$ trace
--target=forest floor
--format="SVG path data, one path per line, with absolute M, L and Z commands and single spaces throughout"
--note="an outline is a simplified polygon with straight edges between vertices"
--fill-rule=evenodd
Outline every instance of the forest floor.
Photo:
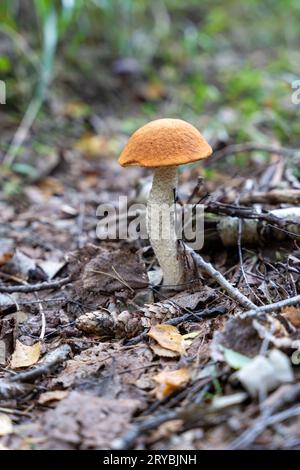
M 122 99 L 123 112 L 113 98 L 115 92 L 91 87 L 82 89 L 79 101 L 62 90 L 48 98 L 48 114 L 35 124 L 20 155 L 16 159 L 13 172 L 5 166 L 1 167 L 0 286 L 0 445 L 2 449 L 109 449 L 113 448 L 160 449 L 275 449 L 300 448 L 300 374 L 298 369 L 300 342 L 300 311 L 297 304 L 250 316 L 242 314 L 247 310 L 202 269 L 198 269 L 193 280 L 176 293 L 160 287 L 161 273 L 148 241 L 102 241 L 97 238 L 97 206 L 106 203 L 118 205 L 119 196 L 127 196 L 131 202 L 146 202 L 145 192 L 151 182 L 151 172 L 138 168 L 121 169 L 116 158 L 133 130 L 148 119 L 149 111 L 139 112 L 143 103 L 153 100 L 161 103 L 156 115 L 164 115 L 171 110 L 168 104 L 168 90 L 142 83 L 139 88 L 119 77 L 111 86 L 127 90 Z M 212 143 L 216 152 L 205 164 L 187 165 L 180 173 L 178 198 L 184 203 L 203 204 L 205 209 L 205 242 L 200 254 L 235 287 L 259 308 L 300 294 L 299 202 L 300 184 L 295 169 L 299 168 L 299 152 L 284 150 L 275 137 L 269 140 L 268 148 L 246 146 L 235 148 L 233 140 L 219 131 Z M 9 112 L 1 116 L 2 141 L 8 143 L 16 126 L 15 116 Z M 288 224 L 271 211 L 288 208 Z M 223 109 L 224 126 L 232 121 L 231 111 Z M 95 101 L 98 92 L 102 98 L 99 107 L 87 104 Z M 195 125 L 206 124 L 206 116 Z M 124 117 L 130 107 L 130 118 Z M 227 224 L 234 225 L 228 233 Z

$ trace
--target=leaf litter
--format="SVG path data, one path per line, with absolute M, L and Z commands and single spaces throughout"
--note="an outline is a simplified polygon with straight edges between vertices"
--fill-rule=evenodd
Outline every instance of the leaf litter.
M 22 192 L 8 197 L 1 188 L 0 267 L 0 414 L 0 448 L 17 449 L 87 449 L 110 448 L 116 439 L 126 447 L 178 449 L 184 447 L 193 449 L 273 447 L 286 448 L 286 435 L 299 444 L 299 416 L 277 415 L 290 412 L 300 396 L 298 363 L 291 360 L 292 354 L 298 350 L 300 338 L 299 307 L 291 306 L 253 318 L 242 318 L 240 308 L 213 279 L 199 269 L 196 281 L 183 287 L 181 292 L 171 293 L 160 287 L 161 273 L 148 242 L 132 241 L 99 241 L 96 236 L 96 208 L 101 203 L 111 202 L 117 205 L 119 195 L 128 195 L 133 202 L 144 202 L 150 176 L 144 169 L 132 168 L 124 173 L 115 158 L 126 139 L 123 126 L 133 126 L 122 117 L 96 116 L 88 104 L 70 99 L 57 115 L 52 116 L 57 125 L 54 143 L 44 150 L 43 158 L 36 159 L 36 153 L 24 148 L 24 155 L 28 154 L 27 171 L 38 161 L 38 170 L 20 179 L 26 168 L 18 166 L 18 182 L 22 184 Z M 297 294 L 299 290 L 299 269 L 300 251 L 294 239 L 282 236 L 274 243 L 268 226 L 256 223 L 254 241 L 248 234 L 249 223 L 243 219 L 242 248 L 246 247 L 242 263 L 237 250 L 238 232 L 223 234 L 220 229 L 228 222 L 223 213 L 209 212 L 209 205 L 212 200 L 223 210 L 235 211 L 229 225 L 234 228 L 239 207 L 232 205 L 242 194 L 247 209 L 254 211 L 253 193 L 259 194 L 261 214 L 286 205 L 283 201 L 274 203 L 274 186 L 293 190 L 288 159 L 278 158 L 277 172 L 272 170 L 272 156 L 268 164 L 250 158 L 237 176 L 236 167 L 226 160 L 226 166 L 184 169 L 180 176 L 180 197 L 184 202 L 194 195 L 193 203 L 203 200 L 206 205 L 204 257 L 251 301 L 266 305 Z M 164 86 L 155 87 L 143 84 L 139 89 L 140 99 L 158 102 L 165 96 Z M 1 287 L 12 287 L 23 286 L 24 292 L 1 293 Z M 46 284 L 69 277 L 71 281 L 54 289 Z M 27 285 L 46 283 L 40 291 L 25 292 Z M 225 142 L 213 136 L 215 148 L 221 152 L 229 136 Z M 49 368 L 42 362 L 50 354 L 58 355 Z M 39 339 L 43 321 L 45 325 L 44 339 Z M 71 125 L 74 137 L 64 137 Z M 245 190 L 251 176 L 251 191 Z M 97 127 L 99 131 L 91 133 L 90 126 Z M 277 419 L 281 429 L 271 424 Z M 78 121 L 81 115 L 90 122 Z

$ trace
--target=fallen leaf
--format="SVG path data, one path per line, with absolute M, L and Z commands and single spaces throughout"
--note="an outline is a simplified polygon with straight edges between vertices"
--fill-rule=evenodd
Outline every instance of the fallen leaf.
M 62 195 L 64 191 L 64 188 L 62 184 L 57 178 L 51 177 L 47 177 L 37 184 L 37 186 L 40 190 L 43 196 L 45 201 L 46 201 L 52 196 L 58 194 L 58 195 Z
M 246 365 L 251 362 L 252 359 L 233 350 L 226 348 L 222 348 L 224 355 L 225 362 L 232 368 L 237 370 L 240 369 Z
M 67 397 L 67 396 L 69 392 L 67 391 L 61 390 L 57 390 L 55 391 L 51 391 L 45 392 L 41 394 L 38 400 L 38 403 L 41 405 L 54 401 L 59 401 Z
M 126 432 L 133 417 L 141 407 L 139 400 L 131 398 L 125 399 L 115 399 L 111 397 L 102 397 L 94 396 L 89 393 L 72 391 L 65 399 L 59 402 L 55 408 L 45 412 L 40 421 L 41 425 L 41 434 L 47 438 L 43 448 L 50 448 L 55 450 L 62 449 L 78 449 L 82 450 L 91 449 L 109 449 L 113 440 L 120 436 L 122 433 Z
M 216 330 L 213 336 L 213 340 L 210 345 L 211 353 L 211 358 L 215 361 L 224 361 L 224 356 L 222 347 L 224 347 L 239 353 L 245 356 L 253 358 L 259 354 L 262 342 L 262 340 L 259 336 L 258 332 L 253 328 L 253 320 L 250 318 L 243 319 L 237 318 L 231 318 L 225 322 L 225 328 L 221 331 Z
M 19 278 L 23 280 L 27 280 L 30 275 L 30 273 L 35 271 L 36 267 L 35 261 L 25 254 L 18 250 L 17 249 L 12 258 L 7 262 L 3 268 L 3 271 L 8 274 L 12 275 Z
M 277 388 L 280 384 L 292 382 L 294 378 L 290 360 L 286 355 L 278 350 L 274 349 L 269 352 L 268 357 L 259 355 L 254 358 L 240 370 L 233 375 L 233 378 L 237 378 L 252 397 L 259 395 L 262 392 L 266 393 Z
M 43 269 L 43 271 L 46 273 L 49 280 L 53 279 L 58 273 L 65 265 L 65 261 L 54 261 L 49 260 L 45 261 L 42 261 L 37 264 Z
M 186 349 L 187 348 L 191 346 L 193 342 L 194 338 L 195 339 L 198 335 L 199 337 L 200 331 L 193 331 L 195 332 L 191 332 L 184 335 L 182 337 L 184 341 L 184 345 Z
M 0 414 L 0 436 L 4 436 L 12 433 L 13 431 L 13 425 L 11 420 L 8 416 L 4 414 Z
M 2 309 L 2 307 L 7 308 L 16 304 L 14 301 L 15 294 L 1 294 L 0 292 L 0 309 Z
M 13 369 L 24 367 L 28 367 L 34 364 L 39 360 L 41 351 L 41 346 L 40 341 L 31 346 L 26 345 L 17 340 L 16 343 L 16 347 L 11 359 L 10 367 Z
M 191 332 L 186 334 L 182 336 L 185 341 L 187 341 L 191 339 L 195 339 L 200 333 L 199 331 L 193 331 L 195 332 Z
M 161 400 L 162 399 L 168 396 L 172 393 L 184 387 L 188 383 L 190 376 L 189 369 L 185 368 L 181 368 L 173 371 L 163 371 L 153 377 L 153 379 L 160 385 L 156 389 L 156 393 L 157 399 Z
M 176 357 L 180 356 L 180 353 L 178 352 L 172 351 L 169 349 L 164 348 L 159 345 L 155 343 L 156 344 L 150 344 L 150 346 L 153 352 L 157 355 L 161 357 Z
M 300 309 L 293 306 L 287 306 L 289 307 L 285 307 L 282 311 L 282 313 L 296 328 L 300 327 Z
M 222 396 L 217 396 L 213 399 L 211 404 L 209 408 L 211 410 L 218 410 L 229 407 L 234 406 L 241 403 L 245 401 L 248 397 L 247 393 L 243 392 L 239 392 L 234 394 Z
M 183 355 L 185 351 L 184 346 L 184 340 L 182 335 L 178 332 L 177 328 L 171 325 L 157 325 L 152 327 L 148 333 L 150 337 L 159 343 L 159 345 L 166 349 L 177 352 L 181 355 Z
M 161 282 L 163 277 L 163 273 L 161 269 L 162 268 L 157 268 L 147 272 L 149 283 L 153 286 L 158 286 Z
M 0 250 L 0 267 L 4 265 L 11 260 L 14 254 L 14 252 L 12 248 L 10 247 L 6 247 L 3 249 L 2 247 Z

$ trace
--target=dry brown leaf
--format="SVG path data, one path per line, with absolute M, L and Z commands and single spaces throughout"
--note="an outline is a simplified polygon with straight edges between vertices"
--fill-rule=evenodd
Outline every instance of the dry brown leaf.
M 11 420 L 10 417 L 4 414 L 0 414 L 0 436 L 4 436 L 12 433 L 13 431 L 13 425 Z
M 169 349 L 164 348 L 159 345 L 155 343 L 156 344 L 152 343 L 154 344 L 150 344 L 150 346 L 153 352 L 157 355 L 161 357 L 177 357 L 181 354 L 178 352 L 172 351 Z
M 184 340 L 182 336 L 178 331 L 177 328 L 171 325 L 157 325 L 152 327 L 148 333 L 148 335 L 159 343 L 159 345 L 166 349 L 177 352 L 181 355 L 185 353 L 184 346 Z
M 7 251 L 0 253 L 0 266 L 2 266 L 4 265 L 11 260 L 14 254 L 12 251 Z
M 51 177 L 47 177 L 37 184 L 37 185 L 46 201 L 52 196 L 55 194 L 59 194 L 59 195 L 63 194 L 64 190 L 64 188 L 62 184 L 57 178 Z
M 282 310 L 282 314 L 296 327 L 300 327 L 300 309 L 293 306 L 287 306 Z
M 181 368 L 173 371 L 163 371 L 153 377 L 153 378 L 159 385 L 156 390 L 156 397 L 160 400 L 166 397 L 175 391 L 180 389 L 184 387 L 188 383 L 190 376 L 189 369 L 185 368 Z
M 59 401 L 63 399 L 67 396 L 69 392 L 67 391 L 61 390 L 57 390 L 55 391 L 51 391 L 45 392 L 41 394 L 38 400 L 38 403 L 41 405 L 54 401 Z
M 17 340 L 16 343 L 16 347 L 11 359 L 10 367 L 13 369 L 31 366 L 39 360 L 41 351 L 41 346 L 40 341 L 31 346 L 26 345 Z

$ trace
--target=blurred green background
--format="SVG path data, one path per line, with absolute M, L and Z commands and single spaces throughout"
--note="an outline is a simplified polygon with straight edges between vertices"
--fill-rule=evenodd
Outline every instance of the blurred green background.
M 215 149 L 230 143 L 252 141 L 263 143 L 277 143 L 291 147 L 300 146 L 300 106 L 292 103 L 292 82 L 300 78 L 300 2 L 296 0 L 228 0 L 224 1 L 168 0 L 1 0 L 0 13 L 0 78 L 5 81 L 7 89 L 7 104 L 0 106 L 1 142 L 2 163 L 10 165 L 23 156 L 24 146 L 40 151 L 44 145 L 60 145 L 63 135 L 64 143 L 81 136 L 83 132 L 97 133 L 110 131 L 124 136 L 111 145 L 112 153 L 117 154 L 127 135 L 147 120 L 165 116 L 187 119 L 199 127 Z M 27 137 L 16 148 L 12 147 L 12 138 L 26 112 L 29 119 L 30 136 L 34 129 L 34 140 Z

